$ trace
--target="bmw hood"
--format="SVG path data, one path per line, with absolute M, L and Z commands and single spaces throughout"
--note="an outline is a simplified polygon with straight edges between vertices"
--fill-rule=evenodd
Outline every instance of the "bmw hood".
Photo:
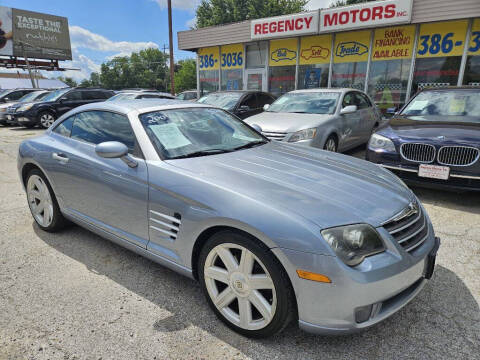
M 332 118 L 333 115 L 313 114 L 285 113 L 268 112 L 268 111 L 248 118 L 243 121 L 250 125 L 256 124 L 261 127 L 262 131 L 282 132 L 287 133 L 293 132 L 309 128 L 316 127 L 321 123 Z
M 415 198 L 412 192 L 403 185 L 394 175 L 374 164 L 344 155 L 294 145 L 271 142 L 263 146 L 229 153 L 186 159 L 167 161 L 172 165 L 203 178 L 207 181 L 247 197 L 262 201 L 286 212 L 293 212 L 315 223 L 322 228 L 358 223 L 367 223 L 376 227 L 402 210 Z

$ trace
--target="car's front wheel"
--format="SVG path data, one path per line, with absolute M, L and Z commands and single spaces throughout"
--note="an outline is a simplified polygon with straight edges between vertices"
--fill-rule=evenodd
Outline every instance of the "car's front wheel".
M 327 139 L 324 146 L 324 150 L 325 150 L 333 152 L 337 152 L 338 149 L 338 145 L 336 137 L 334 135 L 330 135 Z
M 232 231 L 224 231 L 214 235 L 207 241 L 200 254 L 198 267 L 199 279 L 209 304 L 219 318 L 231 328 L 245 336 L 259 338 L 273 335 L 283 330 L 296 314 L 295 300 L 293 291 L 284 269 L 268 248 L 263 246 L 246 235 Z
M 50 127 L 55 121 L 56 120 L 55 116 L 51 112 L 47 111 L 40 113 L 39 117 L 39 121 L 41 126 L 46 129 Z

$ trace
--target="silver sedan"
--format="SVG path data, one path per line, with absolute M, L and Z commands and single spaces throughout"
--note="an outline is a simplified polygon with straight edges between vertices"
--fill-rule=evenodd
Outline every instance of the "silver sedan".
M 300 90 L 289 92 L 278 99 L 272 104 L 265 107 L 265 112 L 248 118 L 244 121 L 259 130 L 270 139 L 304 145 L 336 152 L 342 152 L 363 144 L 367 143 L 374 130 L 381 124 L 382 120 L 380 113 L 370 99 L 364 92 L 353 89 L 327 89 Z
M 246 336 L 263 337 L 278 333 L 291 321 L 297 321 L 302 329 L 315 333 L 342 334 L 367 328 L 395 313 L 417 295 L 432 275 L 439 241 L 435 236 L 429 217 L 413 193 L 393 174 L 371 163 L 339 154 L 269 140 L 224 110 L 199 104 L 133 100 L 128 102 L 104 102 L 79 107 L 62 116 L 41 136 L 24 141 L 19 147 L 18 168 L 33 217 L 41 230 L 55 232 L 73 222 L 152 260 L 199 281 L 209 304 L 218 317 L 234 330 Z

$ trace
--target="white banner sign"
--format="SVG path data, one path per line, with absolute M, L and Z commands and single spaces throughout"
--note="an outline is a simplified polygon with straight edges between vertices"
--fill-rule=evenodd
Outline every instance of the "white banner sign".
M 413 0 L 386 0 L 382 1 L 378 1 L 345 7 L 322 10 L 320 14 L 320 32 L 324 32 L 338 30 L 345 30 L 388 25 L 392 24 L 407 23 L 411 22 L 412 12 L 412 6 Z
M 318 32 L 318 27 L 319 15 L 318 11 L 309 12 L 263 19 L 251 20 L 251 39 L 260 39 L 282 37 L 286 37 L 296 35 L 314 34 Z

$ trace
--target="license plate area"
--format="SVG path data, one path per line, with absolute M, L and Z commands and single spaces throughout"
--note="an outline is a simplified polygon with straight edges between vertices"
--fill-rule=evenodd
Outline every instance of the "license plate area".
M 421 164 L 419 167 L 418 176 L 421 177 L 437 179 L 444 180 L 448 180 L 450 175 L 450 168 L 446 166 L 433 165 L 427 164 Z

